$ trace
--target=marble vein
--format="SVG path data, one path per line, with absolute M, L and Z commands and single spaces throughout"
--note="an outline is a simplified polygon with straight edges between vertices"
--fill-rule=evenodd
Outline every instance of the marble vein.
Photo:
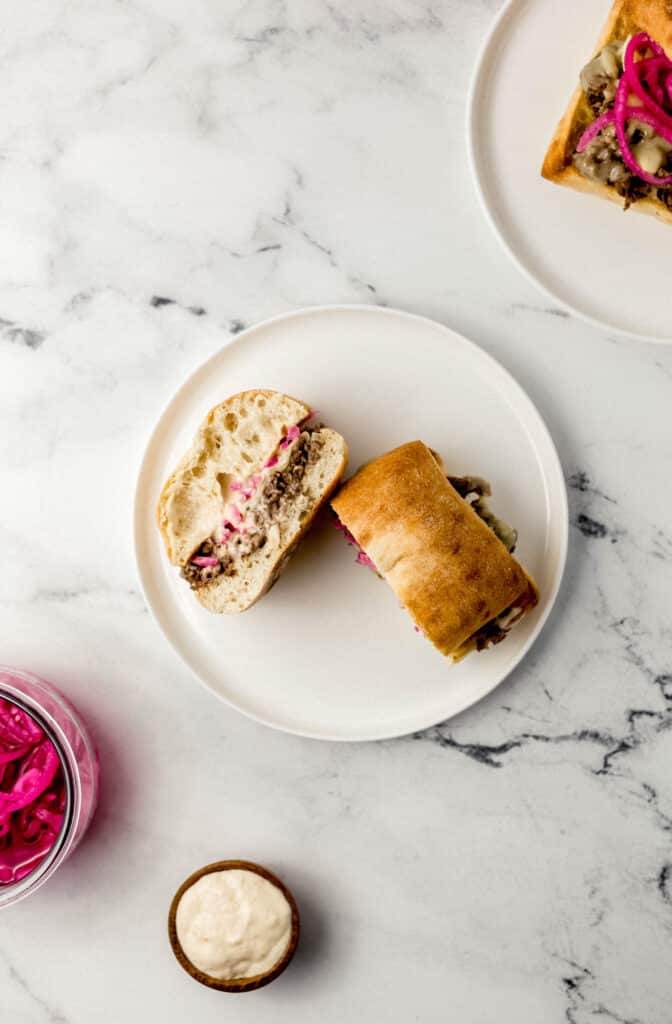
M 4 964 L 9 981 L 24 993 L 32 1005 L 38 1012 L 40 1021 L 45 1021 L 49 1024 L 69 1024 L 69 1018 L 60 1011 L 49 1004 L 36 990 L 32 982 L 16 969 L 5 952 L 0 948 L 0 959 Z
M 10 342 L 26 346 L 28 349 L 35 350 L 39 349 L 46 339 L 46 334 L 38 330 L 21 326 L 10 320 L 0 317 L 0 337 L 4 338 Z
M 596 979 L 593 971 L 572 961 L 567 962 L 573 973 L 563 976 L 561 980 L 567 997 L 567 1007 L 565 1013 L 568 1024 L 585 1024 L 585 1022 L 599 1018 L 619 1024 L 647 1024 L 639 1018 L 631 1017 L 624 1017 L 601 1002 L 592 998 L 588 990 L 595 987 Z
M 182 305 L 175 299 L 158 295 L 153 295 L 150 300 L 150 306 L 156 309 L 161 309 L 167 306 L 178 305 Z M 188 312 L 195 316 L 201 317 L 206 315 L 207 311 L 203 306 L 192 305 L 185 307 Z
M 563 320 L 570 320 L 570 314 L 565 310 L 557 307 L 549 306 L 538 306 L 531 303 L 512 303 L 511 308 L 512 312 L 518 312 L 540 314 L 546 316 L 551 316 Z

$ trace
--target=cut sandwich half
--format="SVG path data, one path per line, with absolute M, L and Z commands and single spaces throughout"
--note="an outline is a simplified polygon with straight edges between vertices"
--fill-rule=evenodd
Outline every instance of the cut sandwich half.
M 616 202 L 626 209 L 630 207 L 668 223 L 672 222 L 672 59 L 672 7 L 668 0 L 616 0 L 593 55 L 581 72 L 579 84 L 549 146 L 542 168 L 542 175 L 552 182 Z
M 202 605 L 213 613 L 235 613 L 249 608 L 270 588 L 287 564 L 290 555 L 340 481 L 347 463 L 347 447 L 342 436 L 314 421 L 310 407 L 288 396 L 270 390 L 253 390 L 234 395 L 211 410 L 200 427 L 192 445 L 162 489 L 157 508 L 157 520 L 170 561 L 176 565 Z
M 473 650 L 482 650 L 504 640 L 512 626 L 538 603 L 538 590 L 533 580 L 511 554 L 517 538 L 514 530 L 491 513 L 486 500 L 490 486 L 477 477 L 447 478 L 441 459 L 419 440 L 402 446 L 370 462 L 343 486 L 331 503 L 341 522 L 365 555 L 365 560 L 388 582 L 418 628 L 442 653 L 456 662 Z

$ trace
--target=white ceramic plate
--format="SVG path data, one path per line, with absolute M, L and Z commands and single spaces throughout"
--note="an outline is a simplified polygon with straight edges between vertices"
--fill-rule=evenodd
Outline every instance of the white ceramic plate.
M 500 13 L 483 48 L 473 80 L 468 108 L 468 140 L 474 178 L 488 219 L 512 260 L 540 287 L 562 305 L 592 323 L 647 340 L 672 341 L 672 307 L 668 300 L 669 279 L 668 260 L 672 235 L 670 227 L 630 210 L 627 214 L 613 204 L 554 185 L 541 178 L 540 169 L 550 139 L 576 85 L 581 68 L 591 56 L 609 12 L 612 0 L 510 0 Z
M 322 739 L 361 740 L 399 736 L 453 716 L 489 693 L 517 664 L 537 636 L 555 600 L 565 562 L 568 524 L 566 493 L 558 457 L 542 419 L 519 385 L 490 356 L 446 327 L 417 316 L 370 306 L 314 308 L 275 318 L 242 333 L 192 375 L 168 405 L 151 437 L 141 469 L 136 495 L 135 534 L 139 572 L 146 599 L 163 632 L 181 657 L 213 692 L 250 717 L 282 730 Z M 414 628 L 389 587 L 355 561 L 355 553 L 327 518 L 306 540 L 273 590 L 249 611 L 237 616 L 213 616 L 202 608 L 166 557 L 153 515 L 159 492 L 208 409 L 231 394 L 252 387 L 271 387 L 299 396 L 321 411 L 321 418 L 347 437 L 351 468 L 408 440 L 421 438 L 440 452 L 453 473 L 486 475 L 493 487 L 495 511 L 520 529 L 518 557 L 538 580 L 541 604 L 500 646 L 452 666 Z

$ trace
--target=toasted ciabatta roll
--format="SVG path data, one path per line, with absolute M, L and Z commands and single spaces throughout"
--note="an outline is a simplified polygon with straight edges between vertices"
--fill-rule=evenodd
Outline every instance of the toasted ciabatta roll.
M 439 457 L 418 440 L 402 446 L 370 462 L 343 486 L 331 503 L 340 520 L 381 575 L 386 579 L 423 634 L 445 655 L 456 661 L 474 649 L 480 650 L 504 639 L 511 626 L 536 605 L 539 596 L 535 582 L 509 553 L 516 541 L 516 532 L 491 514 L 483 497 L 490 492 L 486 482 L 478 478 L 447 478 Z
M 542 166 L 542 175 L 552 182 L 601 197 L 654 216 L 667 223 L 672 222 L 672 185 L 666 179 L 672 176 L 672 148 L 669 132 L 672 121 L 672 96 L 667 85 L 672 66 L 663 51 L 672 57 L 672 8 L 667 0 L 616 0 L 592 58 L 581 71 L 580 82 L 554 135 Z M 631 87 L 624 72 L 626 54 L 632 58 Z M 616 121 L 623 126 L 627 155 L 624 159 Z M 603 125 L 592 138 L 584 134 L 600 117 Z M 662 50 L 657 65 L 641 63 L 655 56 L 657 48 Z
M 269 589 L 285 566 L 292 551 L 339 482 L 347 462 L 347 447 L 341 435 L 311 421 L 311 408 L 287 395 L 267 390 L 253 390 L 234 395 L 211 410 L 200 427 L 190 448 L 163 488 L 158 502 L 157 519 L 170 561 L 178 567 L 203 606 L 214 613 L 231 613 L 246 610 Z

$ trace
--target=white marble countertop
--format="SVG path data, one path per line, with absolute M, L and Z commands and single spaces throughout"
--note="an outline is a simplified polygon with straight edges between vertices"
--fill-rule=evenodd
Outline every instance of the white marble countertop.
M 672 993 L 672 627 L 669 614 L 672 558 L 672 349 L 611 338 L 554 308 L 508 264 L 480 213 L 468 172 L 463 128 L 467 79 L 496 0 L 230 0 L 28 0 L 3 27 L 0 67 L 0 533 L 3 550 L 1 660 L 34 670 L 58 682 L 82 708 L 99 738 L 103 776 L 100 810 L 85 843 L 41 892 L 0 917 L 0 1018 L 8 1024 L 119 1024 L 126 1021 L 273 1022 L 448 1022 L 467 1024 L 669 1024 Z M 539 643 L 507 683 L 471 711 L 418 737 L 372 745 L 328 745 L 273 733 L 217 703 L 176 659 L 144 608 L 135 575 L 131 533 L 131 493 L 146 437 L 163 404 L 189 371 L 245 325 L 295 306 L 338 302 L 384 303 L 435 317 L 477 341 L 516 375 L 542 411 L 559 447 L 570 489 L 572 524 L 568 570 L 558 606 Z M 305 921 L 300 953 L 284 977 L 265 991 L 236 997 L 201 989 L 178 968 L 167 943 L 165 921 L 171 893 L 193 868 L 228 855 L 260 860 L 281 873 L 295 890 Z

